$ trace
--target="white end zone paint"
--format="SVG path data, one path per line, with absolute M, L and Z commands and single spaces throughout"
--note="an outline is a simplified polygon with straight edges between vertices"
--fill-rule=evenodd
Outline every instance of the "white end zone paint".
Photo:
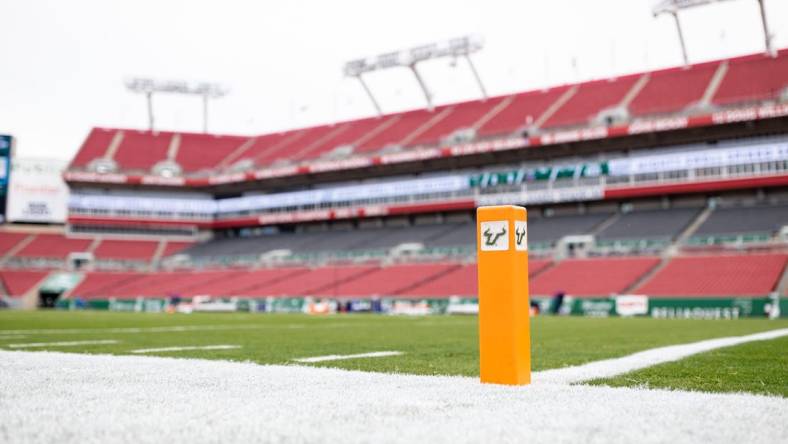
M 649 443 L 653 442 L 786 443 L 788 424 L 777 419 L 788 416 L 788 399 L 740 394 L 714 394 L 552 384 L 512 387 L 479 384 L 477 378 L 400 375 L 293 366 L 266 366 L 244 363 L 134 356 L 114 356 L 0 351 L 0 441 L 7 443 L 38 442 L 80 443 L 87 442 L 431 442 L 443 443 L 488 442 L 530 442 Z M 31 411 L 41 420 L 30 420 Z
M 381 351 L 375 352 L 345 355 L 331 355 L 293 359 L 293 361 L 303 363 L 312 363 L 330 361 L 353 359 L 366 358 L 383 357 L 398 356 L 403 354 L 403 352 L 397 351 Z
M 534 384 L 522 388 L 480 384 L 477 378 L 398 375 L 295 366 L 263 366 L 247 363 L 149 357 L 88 355 L 39 352 L 0 351 L 0 442 L 225 442 L 263 442 L 282 441 L 315 442 L 554 442 L 649 442 L 788 443 L 788 424 L 778 419 L 788 417 L 788 399 L 744 394 L 723 394 L 567 385 L 573 382 L 614 375 L 722 347 L 786 336 L 788 328 L 746 336 L 711 340 L 644 351 L 629 356 L 567 368 L 534 373 Z M 30 411 L 40 418 L 59 418 L 55 421 L 30 421 Z

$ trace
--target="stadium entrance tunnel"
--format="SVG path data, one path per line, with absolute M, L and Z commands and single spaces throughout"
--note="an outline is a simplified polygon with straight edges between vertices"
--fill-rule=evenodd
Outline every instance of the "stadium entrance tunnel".
M 44 308 L 55 308 L 56 304 L 60 297 L 63 293 L 63 291 L 59 291 L 47 290 L 43 289 L 39 291 L 39 307 Z

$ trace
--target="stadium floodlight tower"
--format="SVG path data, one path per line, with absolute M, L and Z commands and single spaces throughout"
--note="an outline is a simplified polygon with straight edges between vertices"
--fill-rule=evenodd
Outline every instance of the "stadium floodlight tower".
M 432 95 L 423 78 L 416 67 L 418 63 L 428 60 L 447 57 L 455 59 L 462 57 L 466 59 L 484 98 L 487 99 L 487 93 L 480 76 L 474 65 L 470 55 L 482 49 L 483 41 L 482 37 L 469 35 L 441 42 L 414 47 L 406 50 L 391 52 L 372 57 L 353 60 L 346 63 L 343 69 L 345 76 L 358 79 L 379 115 L 383 114 L 380 106 L 368 85 L 361 76 L 365 73 L 396 67 L 408 67 L 414 75 L 423 93 L 429 110 L 433 109 Z
M 191 83 L 184 81 L 171 80 L 163 81 L 146 78 L 133 78 L 126 81 L 125 84 L 128 90 L 135 93 L 141 93 L 146 96 L 150 131 L 154 131 L 154 118 L 152 98 L 154 93 L 167 93 L 202 96 L 203 102 L 203 132 L 207 133 L 208 129 L 208 103 L 209 99 L 224 97 L 228 93 L 227 89 L 216 83 L 203 82 Z
M 651 9 L 654 17 L 666 13 L 672 15 L 675 22 L 683 56 L 683 60 L 685 65 L 689 64 L 687 52 L 681 25 L 679 19 L 678 12 L 681 10 L 713 3 L 717 3 L 729 0 L 661 0 Z M 766 53 L 772 56 L 776 55 L 771 43 L 773 37 L 769 32 L 764 3 L 764 0 L 758 0 L 760 11 L 762 25 L 764 33 Z

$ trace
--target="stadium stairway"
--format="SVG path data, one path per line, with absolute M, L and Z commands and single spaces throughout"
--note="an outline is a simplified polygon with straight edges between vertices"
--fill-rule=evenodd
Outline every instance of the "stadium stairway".
M 660 255 L 660 262 L 654 267 L 641 276 L 624 290 L 624 293 L 630 293 L 647 281 L 666 267 L 672 258 L 677 255 L 685 241 L 691 237 L 695 232 L 708 218 L 712 211 L 712 207 L 705 207 L 703 210 L 698 212 L 690 223 L 685 226 L 682 230 L 675 238 L 670 246 L 662 251 Z
M 358 266 L 333 266 L 318 268 L 306 269 L 301 273 L 295 273 L 291 276 L 298 278 L 294 281 L 289 278 L 280 279 L 267 285 L 255 286 L 252 290 L 264 296 L 303 296 L 313 294 L 332 295 L 337 288 L 362 276 L 373 272 L 378 267 L 367 265 Z
M 46 279 L 50 273 L 49 271 L 30 270 L 0 270 L 0 282 L 7 296 L 17 300 L 20 308 L 31 309 L 36 307 L 38 303 L 38 288 Z
M 640 277 L 656 266 L 661 260 L 657 257 L 629 257 L 623 258 L 567 259 L 559 262 L 553 267 L 541 273 L 531 281 L 531 296 L 550 296 L 561 290 L 569 295 L 580 297 L 603 296 L 609 296 L 613 294 L 620 294 L 630 287 Z
M 780 296 L 788 296 L 788 264 L 785 268 L 779 281 L 776 290 Z
M 397 290 L 396 295 L 405 295 L 409 294 L 414 290 L 418 288 L 422 288 L 431 284 L 432 283 L 463 269 L 462 265 L 458 264 L 455 266 L 448 267 L 434 274 L 429 275 L 423 279 L 413 282 L 408 285 Z M 475 295 L 475 291 L 470 293 Z M 448 296 L 446 293 L 442 296 Z
M 485 114 L 478 119 L 471 127 L 471 128 L 477 132 L 485 125 L 490 121 L 495 118 L 504 110 L 514 101 L 514 95 L 506 97 L 494 106 Z
M 647 86 L 651 79 L 651 73 L 646 73 L 641 76 L 630 89 L 627 93 L 618 104 L 617 107 L 628 110 L 633 100 L 640 95 L 641 91 Z
M 0 257 L 0 267 L 4 266 L 10 258 L 14 257 L 19 252 L 28 246 L 33 241 L 36 236 L 35 234 L 15 233 L 10 233 L 4 232 L 0 234 L 0 244 L 5 252 L 3 256 Z
M 713 97 L 716 95 L 728 71 L 729 67 L 728 61 L 724 61 L 719 64 L 719 66 L 712 77 L 700 101 L 700 105 L 703 107 L 707 107 L 711 106 Z
M 542 114 L 541 113 L 532 125 L 536 128 L 541 128 L 568 102 L 575 96 L 578 91 L 579 87 L 577 84 L 568 89 L 544 110 Z

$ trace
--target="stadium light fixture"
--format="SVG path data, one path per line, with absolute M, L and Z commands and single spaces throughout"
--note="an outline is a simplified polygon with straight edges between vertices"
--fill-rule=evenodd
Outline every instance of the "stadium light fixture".
M 482 38 L 469 35 L 441 42 L 415 47 L 405 50 L 386 53 L 373 57 L 357 59 L 347 62 L 343 69 L 345 76 L 358 79 L 379 115 L 383 114 L 379 104 L 368 85 L 361 75 L 371 72 L 398 67 L 406 67 L 413 73 L 424 95 L 429 109 L 433 110 L 432 95 L 424 79 L 417 69 L 417 64 L 423 61 L 447 57 L 457 58 L 462 57 L 466 59 L 484 98 L 487 99 L 487 93 L 480 76 L 470 56 L 473 53 L 482 49 L 484 44 Z
M 149 130 L 154 131 L 154 118 L 152 98 L 154 93 L 166 93 L 188 95 L 197 95 L 202 97 L 203 101 L 203 132 L 208 132 L 208 103 L 209 99 L 220 98 L 228 94 L 229 90 L 216 83 L 203 82 L 191 83 L 185 81 L 173 80 L 162 81 L 149 78 L 131 78 L 125 82 L 126 88 L 131 92 L 144 94 L 146 96 L 149 121 Z
M 668 14 L 672 16 L 676 26 L 682 52 L 684 64 L 688 66 L 689 62 L 685 42 L 681 25 L 678 14 L 680 10 L 706 5 L 712 3 L 717 3 L 729 0 L 661 0 L 653 7 L 652 12 L 655 17 L 664 14 Z M 757 0 L 759 4 L 762 25 L 764 33 L 766 53 L 772 56 L 777 56 L 771 44 L 772 36 L 769 32 L 764 3 L 764 0 Z

